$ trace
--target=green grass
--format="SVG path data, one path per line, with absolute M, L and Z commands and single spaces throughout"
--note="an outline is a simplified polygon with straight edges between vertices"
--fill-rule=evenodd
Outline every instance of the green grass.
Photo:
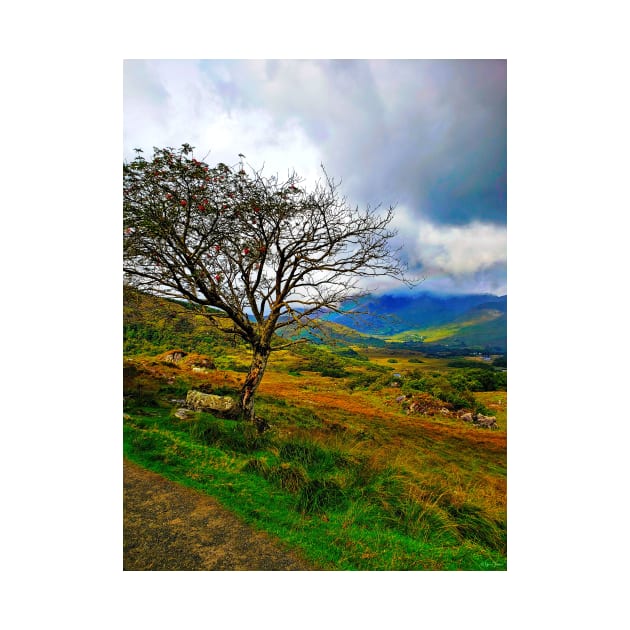
M 447 365 L 452 359 L 430 357 L 402 348 L 361 348 L 349 351 L 340 347 L 308 344 L 274 354 L 256 402 L 257 414 L 271 422 L 274 430 L 261 436 L 249 426 L 200 412 L 187 422 L 173 416 L 174 399 L 183 399 L 190 388 L 235 396 L 251 353 L 193 310 L 130 293 L 125 295 L 124 454 L 131 460 L 170 479 L 213 496 L 247 522 L 301 551 L 316 567 L 329 570 L 506 570 L 505 441 L 497 432 L 487 432 L 452 419 L 407 416 L 392 400 L 402 393 L 430 392 L 456 403 L 498 410 L 497 419 L 502 428 L 506 425 L 505 392 L 483 390 L 490 370 L 481 364 Z M 195 373 L 183 363 L 178 366 L 160 361 L 160 353 L 175 348 L 206 354 L 218 368 L 210 374 Z M 395 390 L 390 387 L 393 373 L 400 371 L 402 386 Z M 274 381 L 286 389 L 264 388 L 265 382 Z M 330 396 L 323 404 L 316 399 L 320 393 Z
M 212 495 L 246 521 L 297 548 L 318 568 L 332 570 L 501 570 L 506 569 L 505 546 L 505 524 L 474 503 L 451 500 L 446 479 L 445 486 L 426 486 L 401 466 L 381 466 L 355 441 L 337 438 L 325 442 L 309 439 L 307 426 L 314 423 L 313 415 L 306 411 L 302 429 L 296 432 L 288 429 L 300 410 L 266 400 L 267 412 L 275 409 L 278 429 L 260 438 L 246 425 L 200 413 L 190 422 L 174 419 L 168 408 L 135 406 L 129 409 L 124 428 L 124 451 L 126 457 L 168 478 Z

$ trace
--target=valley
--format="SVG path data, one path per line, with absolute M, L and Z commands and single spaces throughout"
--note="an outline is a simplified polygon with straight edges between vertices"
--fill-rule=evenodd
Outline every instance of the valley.
M 223 329 L 220 316 L 213 322 L 184 305 L 125 290 L 124 319 L 124 452 L 127 459 L 174 481 L 210 495 L 245 522 L 275 538 L 322 570 L 505 570 L 507 565 L 506 479 L 507 475 L 507 382 L 505 342 L 500 333 L 505 317 L 505 300 L 456 299 L 447 317 L 448 300 L 423 297 L 428 316 L 418 327 L 418 304 L 406 331 L 396 322 L 349 329 L 347 321 L 325 321 L 326 343 L 312 339 L 273 353 L 257 394 L 255 411 L 272 426 L 260 435 L 250 425 L 200 410 L 184 420 L 174 415 L 191 389 L 236 398 L 249 366 L 250 350 Z M 382 300 L 381 307 L 401 319 L 411 303 Z M 496 426 L 489 429 L 463 419 L 466 414 L 495 417 Z M 465 346 L 467 329 L 473 342 Z

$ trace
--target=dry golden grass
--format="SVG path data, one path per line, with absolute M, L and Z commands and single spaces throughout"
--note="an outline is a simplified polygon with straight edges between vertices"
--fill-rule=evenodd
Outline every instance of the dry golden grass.
M 308 427 L 283 424 L 277 429 L 283 438 L 304 438 L 328 448 L 337 448 L 347 453 L 365 458 L 368 468 L 397 470 L 402 477 L 410 498 L 428 505 L 433 501 L 456 506 L 471 503 L 478 505 L 499 520 L 505 520 L 506 498 L 507 392 L 481 392 L 474 394 L 497 418 L 499 430 L 493 431 L 477 427 L 453 417 L 428 416 L 420 414 L 406 414 L 395 401 L 401 389 L 387 386 L 377 391 L 352 391 L 346 388 L 343 379 L 327 378 L 316 373 L 301 371 L 301 376 L 289 375 L 286 369 L 299 368 L 299 359 L 287 352 L 278 352 L 273 358 L 259 388 L 261 398 L 312 412 L 322 422 Z M 185 377 L 192 387 L 206 386 L 210 389 L 238 390 L 245 377 L 243 373 L 219 369 L 203 373 L 193 372 L 189 361 L 167 366 L 158 361 L 141 361 L 142 367 L 159 380 L 170 382 L 178 376 Z M 397 357 L 398 363 L 389 363 L 390 355 L 370 356 L 370 363 L 386 366 L 394 371 L 446 369 L 446 359 L 423 359 L 423 363 L 408 362 L 410 357 Z M 237 352 L 230 359 L 245 363 L 247 357 Z

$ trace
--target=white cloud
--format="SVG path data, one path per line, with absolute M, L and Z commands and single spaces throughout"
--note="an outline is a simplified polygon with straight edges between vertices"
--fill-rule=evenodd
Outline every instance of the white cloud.
M 220 66 L 213 81 L 207 74 L 201 61 L 133 61 L 126 64 L 124 153 L 126 159 L 133 158 L 133 148 L 139 147 L 150 153 L 153 147 L 173 146 L 178 147 L 185 142 L 195 147 L 195 154 L 199 159 L 211 151 L 206 160 L 210 163 L 224 162 L 231 164 L 237 162 L 239 153 L 245 154 L 249 163 L 255 168 L 265 167 L 265 173 L 285 176 L 292 169 L 311 182 L 322 176 L 319 166 L 323 160 L 322 153 L 310 139 L 301 122 L 294 116 L 278 117 L 256 105 L 245 102 L 229 92 L 229 69 Z
M 422 220 L 417 227 L 416 250 L 409 253 L 412 264 L 421 264 L 424 270 L 456 275 L 473 274 L 507 262 L 507 235 L 505 226 L 476 222 L 461 226 L 436 225 Z

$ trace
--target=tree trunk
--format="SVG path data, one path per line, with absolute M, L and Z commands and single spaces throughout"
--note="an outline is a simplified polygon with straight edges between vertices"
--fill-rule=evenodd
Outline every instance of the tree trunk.
M 262 346 L 256 345 L 253 349 L 252 361 L 240 393 L 239 408 L 240 413 L 244 419 L 252 421 L 261 434 L 269 425 L 263 419 L 256 418 L 254 408 L 254 402 L 255 394 L 264 374 L 270 353 L 270 349 Z

